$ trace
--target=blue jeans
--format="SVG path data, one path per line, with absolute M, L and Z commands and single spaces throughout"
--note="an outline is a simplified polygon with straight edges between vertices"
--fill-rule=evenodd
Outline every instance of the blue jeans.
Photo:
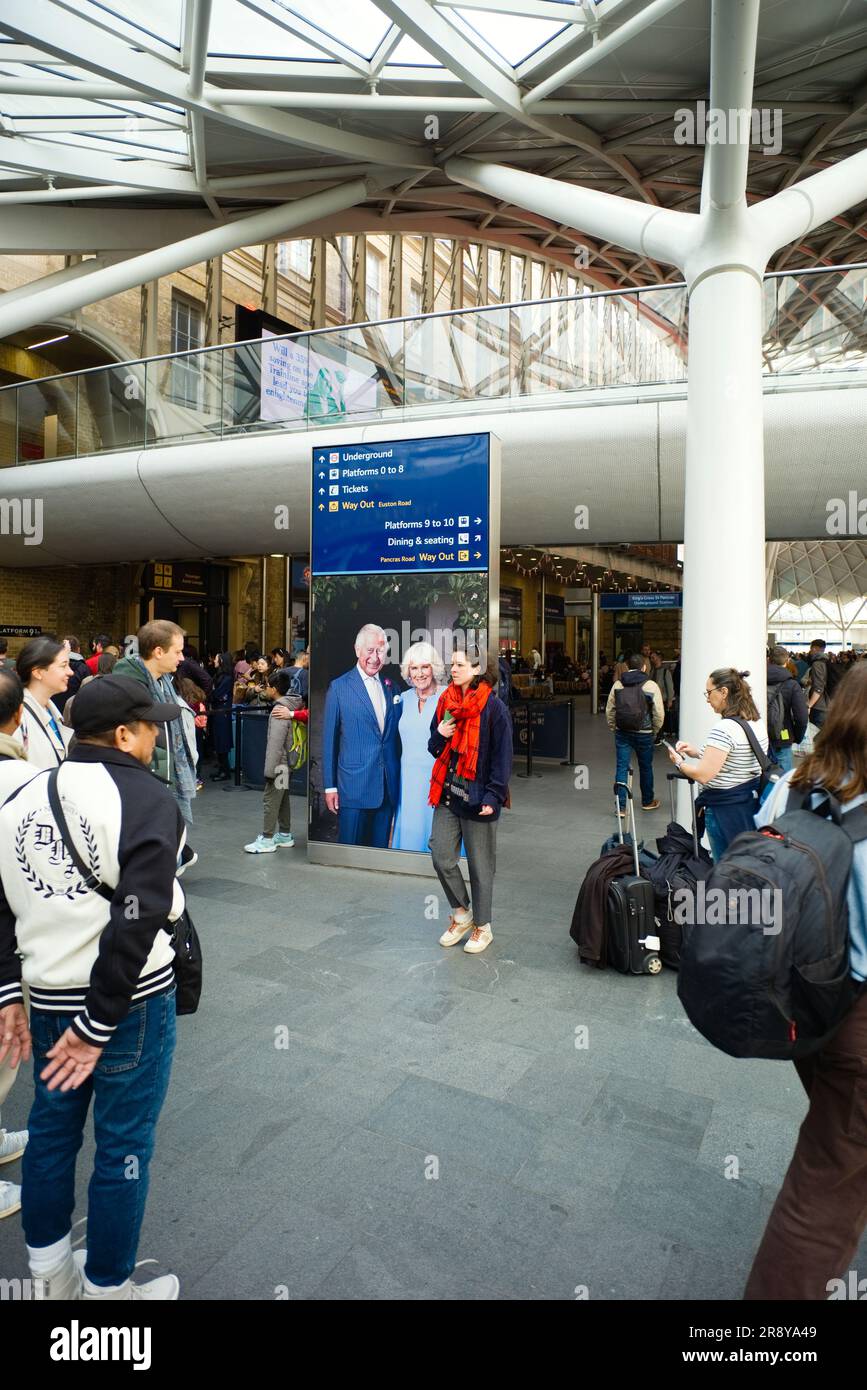
M 729 841 L 722 832 L 713 808 L 707 806 L 705 810 L 705 828 L 710 844 L 712 857 L 715 863 L 719 861 L 727 848 Z
M 793 754 L 791 742 L 787 742 L 786 744 L 773 750 L 773 755 L 781 768 L 786 772 L 792 771 L 794 765 L 793 760 Z
M 616 762 L 616 781 L 626 782 L 631 762 L 632 752 L 636 753 L 638 762 L 642 805 L 649 805 L 654 799 L 653 755 L 654 751 L 654 741 L 652 733 L 624 732 L 617 730 L 615 734 Z M 621 811 L 625 808 L 626 796 L 622 789 L 618 789 L 618 798 Z
M 180 791 L 174 783 L 172 789 L 184 820 L 188 826 L 193 826 L 192 805 L 192 795 L 187 795 Z
M 71 1023 L 74 1016 L 31 1010 L 35 1083 L 35 1096 L 28 1123 L 30 1139 L 22 1160 L 22 1220 L 27 1244 L 36 1248 L 51 1245 L 70 1233 L 75 1200 L 75 1168 L 91 1098 L 94 1102 L 95 1161 L 88 1192 L 86 1276 L 96 1285 L 122 1285 L 133 1273 L 149 1184 L 149 1168 L 158 1117 L 167 1092 L 176 1037 L 175 990 L 137 1003 L 116 1030 L 91 1076 L 78 1089 L 49 1091 L 39 1075 L 46 1065 L 46 1055 Z

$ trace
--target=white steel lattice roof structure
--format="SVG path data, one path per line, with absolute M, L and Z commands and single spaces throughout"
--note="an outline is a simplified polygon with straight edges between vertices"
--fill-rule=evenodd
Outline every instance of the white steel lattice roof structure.
M 772 602 L 779 601 L 801 607 L 823 598 L 833 599 L 844 605 L 865 601 L 867 594 L 867 542 L 849 541 L 806 541 L 782 543 L 777 547 L 774 577 L 770 596 Z
M 3 0 L 0 20 L 0 252 L 98 252 L 118 256 L 169 244 L 222 223 L 370 178 L 290 232 L 294 235 L 392 231 L 487 241 L 564 266 L 599 288 L 679 278 L 673 268 L 450 180 L 442 166 L 456 154 L 508 165 L 670 209 L 697 211 L 704 148 L 685 139 L 684 115 L 708 97 L 710 0 L 365 0 Z M 796 0 L 763 0 L 753 100 L 767 118 L 748 160 L 747 200 L 761 200 L 867 144 L 867 8 L 838 0 L 807 6 Z M 862 203 L 776 253 L 770 268 L 863 260 L 867 249 L 867 211 Z M 269 239 L 270 224 L 250 227 L 236 245 Z

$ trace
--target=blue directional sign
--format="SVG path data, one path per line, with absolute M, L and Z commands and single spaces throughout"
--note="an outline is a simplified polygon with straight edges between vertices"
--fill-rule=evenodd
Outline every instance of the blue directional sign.
M 600 608 L 604 610 L 682 608 L 683 592 L 631 592 L 626 594 L 604 593 L 600 595 Z
M 314 575 L 435 571 L 486 570 L 489 562 L 489 486 L 490 436 L 485 434 L 354 444 L 335 448 L 325 445 L 313 450 L 311 569 Z

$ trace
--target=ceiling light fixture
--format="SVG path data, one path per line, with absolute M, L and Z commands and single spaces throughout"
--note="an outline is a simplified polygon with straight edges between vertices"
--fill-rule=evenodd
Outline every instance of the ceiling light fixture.
M 25 350 L 29 351 L 68 339 L 70 335 L 65 333 L 27 346 Z

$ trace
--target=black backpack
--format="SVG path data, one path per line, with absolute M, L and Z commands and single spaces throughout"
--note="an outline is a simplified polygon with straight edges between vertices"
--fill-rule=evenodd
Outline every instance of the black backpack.
M 769 685 L 767 695 L 767 727 L 771 744 L 775 746 L 782 742 L 782 735 L 785 725 L 785 701 L 783 695 L 783 690 L 786 682 Z
M 617 730 L 624 732 L 636 732 L 645 728 L 648 711 L 648 697 L 644 694 L 643 685 L 636 683 L 615 691 L 615 725 Z
M 826 698 L 829 703 L 833 698 L 838 686 L 849 670 L 849 666 L 834 662 L 826 662 L 826 679 L 825 692 Z
M 691 1022 L 708 1041 L 731 1056 L 795 1060 L 819 1050 L 839 1025 L 861 989 L 851 975 L 847 893 L 855 844 L 867 838 L 867 804 L 844 814 L 837 799 L 828 794 L 816 810 L 807 809 L 812 792 L 790 787 L 786 812 L 769 827 L 738 835 L 713 870 L 696 902 L 703 898 L 705 909 L 685 940 L 677 991 Z

